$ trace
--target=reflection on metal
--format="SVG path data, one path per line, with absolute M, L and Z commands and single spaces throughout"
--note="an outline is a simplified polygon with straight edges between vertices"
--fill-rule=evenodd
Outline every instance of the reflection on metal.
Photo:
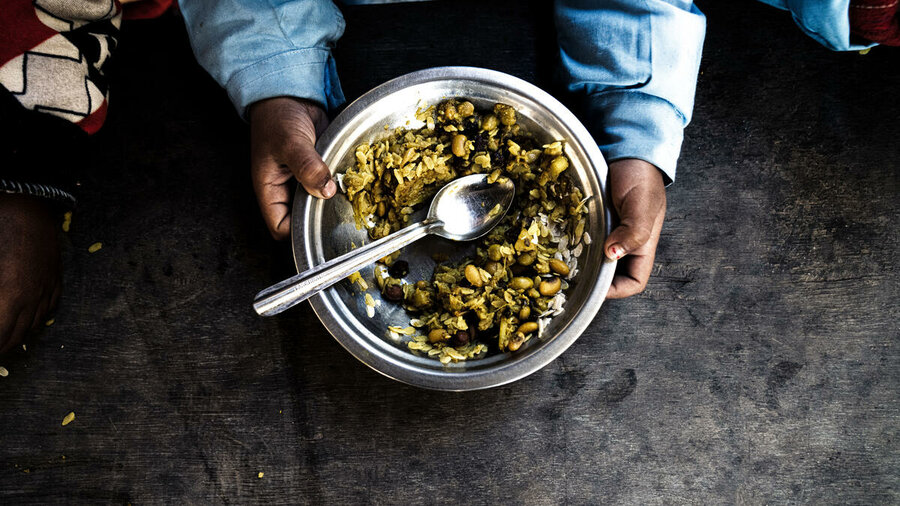
M 338 257 L 313 267 L 263 290 L 256 296 L 253 307 L 260 316 L 273 316 L 291 308 L 322 290 L 328 288 L 362 268 L 430 234 L 458 241 L 472 240 L 484 236 L 499 223 L 512 203 L 515 192 L 515 185 L 508 179 L 502 184 L 489 184 L 487 174 L 474 174 L 451 181 L 440 190 L 433 199 L 426 219 L 357 249 L 352 250 Z M 490 213 L 493 208 L 503 209 L 502 213 Z
M 353 163 L 355 146 L 385 134 L 384 127 L 420 128 L 424 123 L 413 118 L 417 107 L 437 104 L 446 97 L 465 97 L 479 108 L 489 108 L 499 101 L 514 106 L 519 113 L 519 123 L 541 141 L 565 140 L 565 152 L 571 162 L 570 175 L 588 199 L 588 231 L 593 240 L 584 246 L 579 265 L 581 271 L 568 290 L 565 312 L 552 320 L 541 339 L 532 339 L 517 352 L 492 355 L 481 359 L 443 365 L 439 361 L 411 354 L 403 341 L 392 340 L 387 334 L 388 325 L 407 326 L 411 317 L 403 308 L 388 302 L 381 303 L 371 319 L 367 314 L 363 295 L 346 283 L 339 283 L 309 299 L 317 315 L 336 340 L 355 357 L 380 373 L 405 383 L 431 389 L 459 391 L 487 388 L 512 382 L 540 369 L 564 352 L 585 330 L 599 310 L 612 281 L 616 263 L 606 259 L 601 247 L 611 228 L 611 214 L 607 205 L 607 166 L 593 138 L 571 112 L 550 95 L 525 81 L 496 71 L 467 67 L 441 67 L 408 74 L 376 87 L 348 106 L 335 120 L 318 141 L 318 149 L 331 170 L 342 172 Z M 367 243 L 366 232 L 356 229 L 350 203 L 340 196 L 327 200 L 312 199 L 298 186 L 292 214 L 292 238 L 294 257 L 299 272 Z M 405 248 L 402 258 L 410 262 L 409 280 L 430 279 L 435 264 L 431 257 L 438 253 L 449 256 L 451 261 L 471 254 L 473 246 L 432 237 Z M 360 270 L 365 279 L 372 280 L 374 264 Z M 413 216 L 412 220 L 423 220 L 425 211 Z M 381 299 L 376 290 L 368 292 L 376 299 Z

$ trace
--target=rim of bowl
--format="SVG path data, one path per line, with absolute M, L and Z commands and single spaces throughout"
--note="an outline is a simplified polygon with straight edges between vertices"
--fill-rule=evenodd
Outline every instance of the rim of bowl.
M 524 378 L 552 362 L 575 342 L 587 328 L 601 307 L 612 281 L 616 263 L 602 255 L 603 261 L 598 278 L 587 296 L 587 301 L 574 318 L 553 337 L 523 356 L 504 361 L 495 367 L 457 370 L 448 370 L 418 365 L 412 352 L 406 360 L 393 353 L 387 353 L 374 342 L 382 340 L 354 323 L 355 317 L 336 308 L 340 297 L 332 287 L 309 299 L 316 315 L 332 336 L 353 356 L 380 374 L 409 385 L 435 390 L 464 391 L 496 387 Z M 356 117 L 372 105 L 398 91 L 433 81 L 459 80 L 476 82 L 518 95 L 540 105 L 558 119 L 572 136 L 566 140 L 569 144 L 576 142 L 584 152 L 600 189 L 605 237 L 612 231 L 612 216 L 608 204 L 607 165 L 594 139 L 574 114 L 554 97 L 531 83 L 505 73 L 488 69 L 456 66 L 429 68 L 400 76 L 375 87 L 355 100 L 338 115 L 318 140 L 317 149 L 324 157 Z M 314 199 L 298 184 L 292 211 L 292 247 L 298 273 L 316 264 L 316 252 L 313 248 L 314 238 L 309 236 L 313 221 Z

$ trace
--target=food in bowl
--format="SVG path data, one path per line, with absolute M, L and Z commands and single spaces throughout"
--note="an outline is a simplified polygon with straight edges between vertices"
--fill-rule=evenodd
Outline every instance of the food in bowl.
M 415 353 L 439 359 L 443 363 L 482 357 L 491 352 L 515 352 L 534 336 L 540 337 L 551 318 L 563 312 L 566 289 L 578 272 L 577 259 L 590 237 L 585 231 L 587 210 L 582 192 L 566 175 L 570 163 L 564 152 L 564 140 L 541 144 L 518 123 L 515 108 L 498 102 L 489 110 L 478 110 L 470 101 L 456 97 L 417 111 L 416 117 L 426 125 L 417 129 L 399 128 L 379 139 L 356 146 L 354 166 L 347 168 L 339 182 L 351 203 L 357 227 L 366 229 L 370 238 L 379 239 L 408 225 L 415 208 L 426 205 L 443 185 L 456 178 L 475 173 L 488 173 L 490 182 L 506 176 L 516 184 L 516 196 L 509 211 L 497 227 L 477 242 L 474 254 L 457 262 L 439 262 L 429 280 L 408 279 L 409 269 L 398 251 L 383 259 L 375 271 L 375 281 L 383 299 L 403 306 L 411 315 L 410 326 L 388 328 L 393 337 L 408 336 L 407 347 Z

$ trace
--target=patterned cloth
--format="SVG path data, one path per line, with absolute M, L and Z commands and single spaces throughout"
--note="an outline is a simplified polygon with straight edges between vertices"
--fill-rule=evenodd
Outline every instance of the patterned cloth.
M 851 0 L 849 14 L 852 33 L 869 41 L 891 46 L 900 46 L 900 0 Z
M 172 6 L 172 0 L 51 0 L 0 0 L 0 154 L 0 193 L 21 193 L 37 196 L 70 205 L 74 203 L 72 192 L 81 168 L 86 162 L 86 136 L 99 130 L 105 120 L 108 102 L 108 84 L 102 68 L 114 52 L 122 19 L 141 19 L 157 17 Z
M 4 10 L 0 17 L 0 84 L 28 110 L 47 113 L 71 121 L 88 133 L 97 132 L 105 119 L 108 100 L 108 85 L 101 69 L 115 48 L 122 17 L 122 7 L 116 0 L 5 0 Z

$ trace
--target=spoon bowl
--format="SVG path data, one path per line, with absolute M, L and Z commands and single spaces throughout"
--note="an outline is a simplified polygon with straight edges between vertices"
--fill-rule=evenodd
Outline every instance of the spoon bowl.
M 452 181 L 444 186 L 435 196 L 429 209 L 427 220 L 435 220 L 441 224 L 432 231 L 432 233 L 452 240 L 463 241 L 476 239 L 483 236 L 496 226 L 505 215 L 511 205 L 515 192 L 515 185 L 509 178 L 501 177 L 492 183 L 488 181 L 488 175 L 474 174 Z
M 257 313 L 263 316 L 270 316 L 283 312 L 343 279 L 363 266 L 374 262 L 429 234 L 433 234 L 459 241 L 476 239 L 488 233 L 506 215 L 515 194 L 515 184 L 508 178 L 502 177 L 493 182 L 488 182 L 488 175 L 474 174 L 453 180 L 440 189 L 433 199 L 426 219 L 276 284 L 257 294 L 253 306 Z

